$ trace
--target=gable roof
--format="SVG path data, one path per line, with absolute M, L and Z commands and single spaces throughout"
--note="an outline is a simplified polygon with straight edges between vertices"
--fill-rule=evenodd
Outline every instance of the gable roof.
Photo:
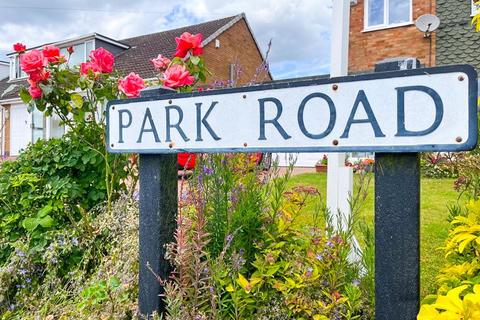
M 262 53 L 257 43 L 249 26 L 244 13 L 237 15 L 193 25 L 135 37 L 124 39 L 118 41 L 111 39 L 130 48 L 118 54 L 116 57 L 115 67 L 123 73 L 134 72 L 147 79 L 155 77 L 156 73 L 150 60 L 161 54 L 169 57 L 173 57 L 176 47 L 175 37 L 177 37 L 184 32 L 189 32 L 193 34 L 200 33 L 203 35 L 203 39 L 202 45 L 205 46 L 242 19 L 245 19 L 250 32 L 260 53 Z M 9 82 L 7 78 L 0 81 L 0 101 L 17 99 L 19 90 L 18 87 L 8 93 L 2 97 L 3 92 L 13 84 L 27 86 L 26 80 Z M 91 34 L 87 36 L 94 36 L 98 34 Z M 57 43 L 64 43 L 66 40 Z
M 175 52 L 176 46 L 175 38 L 184 32 L 188 32 L 194 34 L 201 33 L 204 39 L 201 45 L 205 46 L 238 21 L 245 17 L 243 13 L 238 15 L 189 26 L 179 28 L 140 36 L 121 40 L 119 41 L 130 46 L 131 48 L 119 54 L 116 58 L 116 68 L 124 72 L 134 72 L 147 79 L 155 77 L 156 73 L 150 60 L 161 54 L 168 57 L 173 57 Z

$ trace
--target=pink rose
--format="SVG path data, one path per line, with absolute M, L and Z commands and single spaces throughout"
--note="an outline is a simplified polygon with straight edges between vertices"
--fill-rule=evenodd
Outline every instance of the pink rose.
M 185 31 L 179 38 L 177 37 L 175 38 L 177 45 L 175 56 L 177 57 L 184 58 L 190 50 L 194 56 L 202 54 L 203 50 L 201 45 L 203 36 L 201 33 L 193 35 Z
M 120 91 L 124 93 L 127 97 L 138 97 L 140 94 L 140 90 L 144 88 L 145 86 L 144 80 L 138 75 L 132 72 L 127 76 L 124 78 L 119 80 L 118 87 Z
M 172 88 L 176 88 L 191 85 L 194 83 L 195 79 L 184 66 L 176 64 L 166 70 L 163 75 L 163 84 L 168 87 Z
M 21 69 L 28 74 L 42 70 L 47 64 L 47 59 L 44 57 L 43 52 L 35 49 L 21 55 L 20 57 L 20 61 Z
M 29 74 L 29 80 L 30 80 L 35 83 L 46 81 L 50 76 L 50 72 L 46 71 L 44 70 L 46 69 L 41 69 L 43 70 L 36 71 Z
M 39 87 L 35 85 L 31 85 L 28 90 L 29 93 L 34 100 L 39 99 L 42 95 L 42 89 Z
M 159 54 L 157 58 L 149 60 L 153 63 L 153 64 L 156 70 L 161 71 L 166 70 L 169 65 L 171 62 L 171 60 L 160 54 Z
M 26 51 L 26 46 L 24 44 L 20 43 L 15 43 L 13 46 L 14 51 L 18 53 L 22 53 Z
M 42 51 L 45 58 L 51 63 L 56 63 L 61 61 L 64 57 L 60 54 L 60 50 L 59 48 L 52 45 L 46 45 L 43 49 L 43 51 Z
M 88 77 L 89 71 L 91 71 L 94 73 L 100 72 L 101 71 L 99 67 L 95 64 L 91 62 L 80 63 L 80 74 L 83 75 L 87 75 Z
M 103 48 L 97 48 L 99 49 L 92 50 L 89 56 L 91 60 L 92 63 L 98 66 L 99 71 L 103 73 L 110 73 L 113 71 L 114 59 L 114 55 L 105 49 Z

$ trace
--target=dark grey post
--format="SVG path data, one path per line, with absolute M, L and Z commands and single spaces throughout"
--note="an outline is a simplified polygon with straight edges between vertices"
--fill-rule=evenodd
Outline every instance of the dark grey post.
M 149 316 L 154 312 L 163 313 L 165 308 L 161 295 L 164 291 L 156 276 L 157 275 L 162 279 L 167 279 L 171 271 L 171 265 L 165 259 L 165 244 L 173 242 L 175 229 L 178 203 L 178 182 L 177 155 L 139 154 L 140 201 L 139 234 L 139 311 L 142 316 Z M 171 91 L 161 89 L 155 89 L 142 92 L 142 96 L 157 96 Z
M 418 153 L 376 153 L 375 158 L 375 267 L 376 320 L 415 320 L 419 310 L 420 300 L 420 164 Z M 399 63 L 386 62 L 391 65 L 382 64 L 376 65 L 376 71 L 399 70 Z

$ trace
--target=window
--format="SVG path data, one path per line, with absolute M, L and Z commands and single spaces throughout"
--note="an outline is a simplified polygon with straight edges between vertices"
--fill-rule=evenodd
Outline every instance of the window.
M 88 60 L 88 56 L 90 52 L 94 49 L 94 42 L 95 41 L 91 40 L 86 42 L 74 45 L 73 46 L 74 51 L 70 56 L 70 58 L 68 64 L 71 66 L 79 65 L 80 63 L 85 62 Z M 67 59 L 69 55 L 67 51 L 67 48 L 61 48 L 61 54 L 63 54 Z
M 398 26 L 408 24 L 412 22 L 412 0 L 365 0 L 365 30 Z
M 478 10 L 480 9 L 480 5 L 479 0 L 472 0 L 471 3 L 471 14 L 472 16 L 476 15 Z

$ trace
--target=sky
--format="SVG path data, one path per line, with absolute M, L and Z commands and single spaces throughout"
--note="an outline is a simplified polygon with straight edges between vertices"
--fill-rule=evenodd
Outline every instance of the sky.
M 182 0 L 118 0 L 114 1 L 96 0 L 0 0 L 0 60 L 7 60 L 5 54 L 12 51 L 12 43 L 23 42 L 29 47 L 62 40 L 94 32 L 116 39 L 121 39 L 144 34 L 152 33 L 230 16 L 244 12 L 263 51 L 266 50 L 268 42 L 272 39 L 272 47 L 269 60 L 272 74 L 275 79 L 281 79 L 322 74 L 328 73 L 330 57 L 331 0 Z

